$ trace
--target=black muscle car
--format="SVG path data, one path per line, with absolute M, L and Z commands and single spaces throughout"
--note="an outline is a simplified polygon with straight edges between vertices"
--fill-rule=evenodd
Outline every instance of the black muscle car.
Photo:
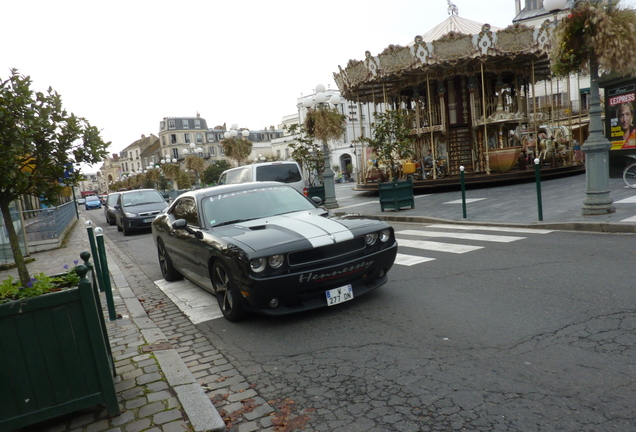
M 387 273 L 394 263 L 397 251 L 393 228 L 385 222 L 354 215 L 334 216 L 291 187 L 278 182 L 256 182 L 207 188 L 181 194 L 152 224 L 153 238 L 157 247 L 161 271 L 166 281 L 174 281 L 185 277 L 215 295 L 224 316 L 231 321 L 240 320 L 248 311 L 271 315 L 280 315 L 338 304 L 368 292 L 386 283 Z

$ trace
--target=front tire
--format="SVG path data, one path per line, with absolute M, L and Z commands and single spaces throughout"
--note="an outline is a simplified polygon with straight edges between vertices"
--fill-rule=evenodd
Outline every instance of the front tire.
M 238 287 L 236 287 L 232 279 L 227 265 L 220 261 L 216 261 L 213 266 L 212 273 L 212 282 L 219 306 L 225 318 L 231 322 L 236 322 L 246 317 L 246 312 L 241 303 L 240 294 Z
M 623 173 L 623 179 L 626 185 L 631 188 L 636 188 L 636 164 L 632 164 L 626 168 L 625 169 Z
M 177 281 L 183 279 L 183 275 L 179 271 L 175 269 L 169 256 L 167 252 L 164 244 L 162 240 L 158 239 L 157 243 L 158 257 L 161 271 L 163 276 L 166 281 L 170 282 Z

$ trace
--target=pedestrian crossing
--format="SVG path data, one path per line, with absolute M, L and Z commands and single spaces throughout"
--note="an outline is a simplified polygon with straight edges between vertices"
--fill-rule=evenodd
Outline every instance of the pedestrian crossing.
M 400 230 L 395 232 L 398 244 L 398 253 L 394 264 L 404 266 L 411 266 L 435 260 L 437 258 L 419 256 L 407 252 L 412 249 L 455 254 L 462 254 L 482 249 L 487 246 L 461 243 L 464 241 L 473 243 L 482 241 L 486 244 L 499 243 L 508 243 L 523 240 L 528 236 L 513 235 L 509 234 L 539 235 L 550 234 L 551 230 L 504 227 L 450 224 L 432 224 L 420 229 L 412 229 Z M 433 239 L 446 239 L 459 240 L 460 243 L 432 240 Z M 489 232 L 488 234 L 468 232 L 468 230 Z M 492 232 L 500 232 L 503 234 L 492 234 Z

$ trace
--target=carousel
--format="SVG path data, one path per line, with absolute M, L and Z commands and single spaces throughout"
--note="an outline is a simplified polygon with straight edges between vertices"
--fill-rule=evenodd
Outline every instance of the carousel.
M 350 60 L 345 68 L 340 67 L 333 77 L 343 97 L 368 109 L 367 118 L 372 119 L 375 113 L 388 110 L 399 110 L 406 116 L 415 143 L 411 160 L 402 161 L 407 165 L 416 167 L 403 172 L 414 180 L 414 189 L 423 189 L 459 183 L 460 170 L 464 170 L 466 183 L 489 183 L 534 177 L 534 160 L 539 159 L 543 177 L 584 172 L 584 164 L 578 146 L 584 139 L 589 116 L 583 106 L 572 107 L 570 79 L 558 79 L 551 75 L 548 56 L 550 37 L 555 24 L 547 19 L 539 28 L 516 24 L 500 29 L 459 17 L 457 8 L 449 3 L 449 18 L 425 34 L 417 36 L 408 46 L 390 45 L 376 57 L 367 51 L 364 60 Z M 367 148 L 355 190 L 372 190 L 377 187 L 379 164 Z

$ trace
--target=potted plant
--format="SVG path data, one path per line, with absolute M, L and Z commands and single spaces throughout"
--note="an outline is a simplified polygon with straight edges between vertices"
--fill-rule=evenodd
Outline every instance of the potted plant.
M 80 265 L 60 275 L 50 277 L 40 273 L 32 278 L 26 286 L 9 278 L 0 284 L 0 386 L 2 393 L 0 408 L 0 430 L 12 430 L 103 403 L 109 416 L 118 416 L 120 412 L 113 380 L 115 370 L 99 298 L 90 280 L 86 278 L 89 268 L 85 265 Z
M 398 179 L 400 167 L 398 161 L 406 158 L 410 159 L 413 153 L 413 138 L 411 134 L 411 129 L 408 125 L 408 118 L 399 110 L 388 110 L 385 112 L 376 114 L 376 121 L 372 123 L 373 137 L 364 139 L 376 155 L 378 166 L 384 165 L 388 175 L 388 181 L 378 183 L 378 189 L 380 200 L 381 212 L 388 208 L 398 211 L 407 206 L 414 208 L 414 200 L 412 179 Z

